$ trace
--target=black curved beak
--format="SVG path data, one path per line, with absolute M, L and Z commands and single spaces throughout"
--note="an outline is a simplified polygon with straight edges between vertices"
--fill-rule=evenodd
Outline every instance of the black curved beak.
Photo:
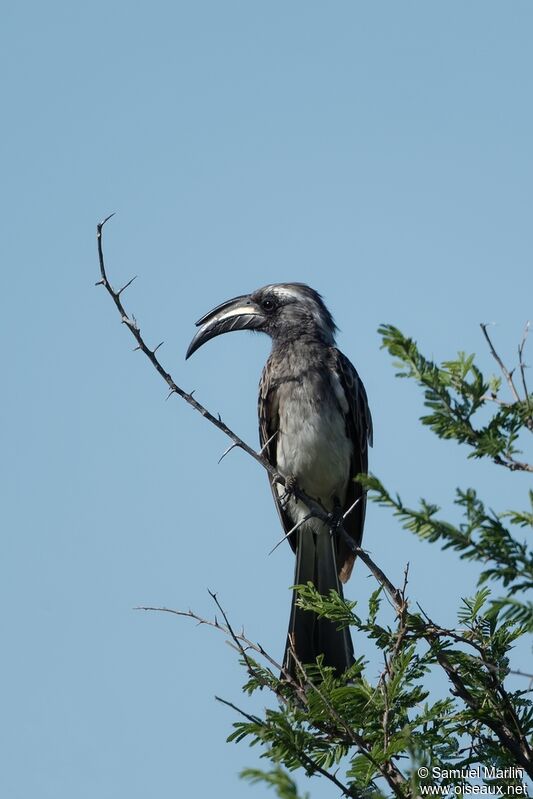
M 210 311 L 197 321 L 196 325 L 199 329 L 189 345 L 186 354 L 186 360 L 198 349 L 209 340 L 219 335 L 236 330 L 256 330 L 260 329 L 265 320 L 262 310 L 256 303 L 251 300 L 250 295 L 242 295 L 225 302 Z

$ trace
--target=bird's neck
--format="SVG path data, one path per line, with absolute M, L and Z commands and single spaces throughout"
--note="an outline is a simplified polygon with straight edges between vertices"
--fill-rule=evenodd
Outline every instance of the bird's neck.
M 330 348 L 322 339 L 306 335 L 301 335 L 297 337 L 285 337 L 279 340 L 273 339 L 272 351 L 269 360 L 270 366 L 278 376 L 298 373 L 304 368 L 320 369 L 328 360 Z
M 278 352 L 288 348 L 300 352 L 308 357 L 314 352 L 326 349 L 334 345 L 333 337 L 326 339 L 322 330 L 310 328 L 305 330 L 297 329 L 293 331 L 289 330 L 285 330 L 279 335 L 272 335 L 272 352 Z

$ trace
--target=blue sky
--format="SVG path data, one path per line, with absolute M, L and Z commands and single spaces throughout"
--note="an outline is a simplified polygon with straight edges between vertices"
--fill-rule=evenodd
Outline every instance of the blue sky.
M 182 620 L 132 611 L 144 603 L 213 613 L 206 588 L 215 589 L 234 622 L 279 657 L 286 632 L 293 564 L 288 546 L 266 555 L 281 535 L 265 475 L 238 451 L 216 465 L 227 441 L 181 401 L 164 402 L 165 387 L 133 344 L 98 280 L 94 226 L 107 212 L 119 212 L 106 231 L 107 268 L 117 285 L 139 274 L 125 298 L 150 343 L 165 341 L 160 358 L 176 379 L 250 442 L 257 443 L 256 390 L 269 342 L 243 333 L 213 341 L 186 363 L 183 357 L 197 317 L 220 301 L 272 281 L 303 280 L 322 292 L 340 327 L 339 345 L 357 366 L 367 386 L 376 430 L 371 469 L 410 503 L 422 496 L 441 504 L 454 519 L 453 489 L 474 484 L 495 510 L 525 506 L 528 479 L 464 459 L 467 452 L 433 438 L 417 421 L 422 409 L 418 390 L 395 376 L 376 331 L 380 322 L 392 322 L 417 339 L 426 354 L 444 360 L 460 349 L 477 352 L 485 370 L 494 371 L 477 324 L 495 321 L 494 339 L 509 362 L 532 311 L 533 109 L 531 98 L 531 3 L 315 2 L 160 2 L 137 4 L 89 3 L 15 3 L 3 8 L 0 47 L 3 82 L 2 235 L 0 247 L 5 274 L 1 317 L 4 345 L 1 583 L 3 650 L 0 793 L 10 799 L 93 799 L 268 794 L 238 781 L 239 768 L 257 763 L 256 750 L 224 744 L 234 716 L 214 701 L 214 693 L 240 703 L 241 672 L 221 636 Z M 452 622 L 459 596 L 472 591 L 476 569 L 411 538 L 382 510 L 370 508 L 364 544 L 393 580 L 400 581 L 406 560 L 411 562 L 411 595 L 441 622 Z M 346 593 L 364 602 L 374 586 L 360 563 Z M 329 786 L 316 783 L 312 797 L 332 797 Z

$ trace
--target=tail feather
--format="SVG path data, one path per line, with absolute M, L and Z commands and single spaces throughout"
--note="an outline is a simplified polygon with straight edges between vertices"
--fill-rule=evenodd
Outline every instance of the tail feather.
M 287 643 L 284 659 L 284 666 L 293 677 L 299 679 L 298 670 L 291 650 L 293 646 L 297 659 L 304 664 L 314 663 L 318 655 L 324 655 L 324 665 L 334 667 L 338 676 L 354 663 L 354 653 L 349 629 L 337 629 L 337 623 L 320 617 L 310 611 L 306 611 L 296 605 L 297 594 L 293 592 Z M 304 584 L 311 581 L 322 595 L 327 595 L 332 588 L 343 596 L 338 574 L 334 545 L 330 532 L 326 527 L 319 530 L 307 527 L 299 531 L 296 555 L 295 584 Z

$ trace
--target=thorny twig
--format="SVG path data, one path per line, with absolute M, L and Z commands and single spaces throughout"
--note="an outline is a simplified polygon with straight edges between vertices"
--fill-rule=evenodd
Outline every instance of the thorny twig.
M 224 624 L 220 623 L 216 617 L 212 620 L 205 619 L 191 610 L 187 611 L 181 611 L 163 607 L 138 607 L 137 610 L 165 612 L 195 620 L 200 625 L 206 625 L 216 629 L 231 637 L 234 646 L 244 659 L 249 674 L 267 687 L 271 687 L 261 676 L 254 667 L 247 654 L 247 650 L 253 651 L 264 658 L 272 666 L 282 672 L 283 678 L 292 685 L 303 705 L 307 705 L 305 687 L 292 678 L 290 674 L 265 651 L 261 645 L 250 640 L 242 633 L 235 632 L 230 623 L 228 617 L 215 592 L 209 591 L 210 595 L 223 617 Z M 306 770 L 312 773 L 317 772 L 331 781 L 342 790 L 343 794 L 352 799 L 359 799 L 359 795 L 347 786 L 340 782 L 336 776 L 323 768 L 304 752 L 300 748 L 292 747 L 292 754 L 299 759 Z M 234 704 L 218 696 L 214 696 L 217 700 L 231 708 L 252 723 L 264 727 L 268 725 L 258 717 L 250 715 Z M 279 699 L 285 703 L 286 699 L 281 692 L 276 692 Z
M 121 300 L 121 294 L 133 281 L 129 281 L 119 292 L 114 290 L 107 276 L 103 251 L 102 232 L 105 225 L 115 214 L 111 214 L 97 225 L 97 237 L 99 261 L 101 278 L 95 285 L 103 285 L 112 298 L 120 314 L 122 322 L 127 326 L 137 342 L 137 349 L 142 351 L 148 358 L 156 370 L 167 384 L 170 389 L 169 397 L 173 394 L 177 394 L 216 427 L 232 440 L 235 446 L 241 449 L 264 467 L 272 479 L 285 485 L 284 479 L 265 458 L 248 445 L 217 417 L 212 414 L 200 403 L 195 400 L 193 396 L 194 392 L 187 392 L 177 385 L 170 374 L 163 367 L 155 354 L 160 345 L 153 350 L 149 348 L 142 337 L 138 323 L 133 315 L 129 316 Z
M 205 625 L 216 629 L 229 636 L 233 641 L 234 646 L 237 650 L 244 658 L 249 672 L 252 670 L 253 675 L 257 676 L 253 670 L 246 654 L 246 650 L 250 650 L 263 657 L 275 669 L 281 672 L 285 680 L 292 683 L 296 689 L 299 685 L 292 679 L 284 667 L 280 664 L 258 643 L 254 642 L 245 635 L 244 631 L 240 633 L 235 632 L 229 623 L 227 616 L 219 602 L 216 593 L 209 591 L 210 596 L 216 604 L 223 616 L 225 624 L 221 624 L 216 617 L 212 620 L 207 619 L 190 610 L 186 611 L 182 611 L 166 607 L 146 606 L 139 606 L 134 609 L 138 610 L 167 613 L 182 617 L 190 618 L 196 621 L 199 625 Z
M 524 424 L 528 430 L 533 431 L 533 418 L 531 411 L 530 399 L 525 376 L 525 365 L 523 359 L 523 353 L 529 329 L 529 321 L 525 327 L 524 333 L 518 349 L 519 365 L 524 395 L 524 399 L 521 398 L 513 379 L 514 369 L 509 371 L 494 347 L 492 340 L 487 331 L 488 323 L 479 324 L 491 352 L 507 382 L 513 398 L 513 402 L 506 402 L 501 400 L 493 394 L 483 397 L 486 401 L 491 401 L 504 408 L 509 408 L 516 404 L 521 405 L 526 402 L 529 414 Z M 533 465 L 516 459 L 511 454 L 507 453 L 503 456 L 497 454 L 493 459 L 496 464 L 504 466 L 512 471 L 520 471 L 533 472 Z
M 512 394 L 516 402 L 522 402 L 513 380 L 513 374 L 509 371 L 496 351 L 489 335 L 487 331 L 488 323 L 480 323 L 483 334 L 489 346 L 490 351 L 500 368 L 508 384 Z
M 177 394 L 231 440 L 234 446 L 243 450 L 266 470 L 272 481 L 286 486 L 286 478 L 278 472 L 261 452 L 257 452 L 247 444 L 226 425 L 219 416 L 215 416 L 193 397 L 194 392 L 187 392 L 179 386 L 164 368 L 156 355 L 156 351 L 160 345 L 153 350 L 148 347 L 143 338 L 137 321 L 133 315 L 129 316 L 121 300 L 121 293 L 131 284 L 132 280 L 125 284 L 120 291 L 115 291 L 110 282 L 107 275 L 103 250 L 102 234 L 104 226 L 115 214 L 111 214 L 97 225 L 97 241 L 100 272 L 101 278 L 96 284 L 104 287 L 111 297 L 120 314 L 122 323 L 126 325 L 136 340 L 138 349 L 144 353 L 171 390 L 169 396 Z M 400 593 L 368 555 L 365 551 L 355 544 L 342 523 L 337 524 L 330 513 L 317 501 L 306 493 L 292 480 L 290 488 L 293 495 L 307 506 L 309 513 L 313 516 L 330 525 L 335 521 L 335 529 L 353 553 L 361 559 L 390 595 L 395 604 L 400 601 Z

